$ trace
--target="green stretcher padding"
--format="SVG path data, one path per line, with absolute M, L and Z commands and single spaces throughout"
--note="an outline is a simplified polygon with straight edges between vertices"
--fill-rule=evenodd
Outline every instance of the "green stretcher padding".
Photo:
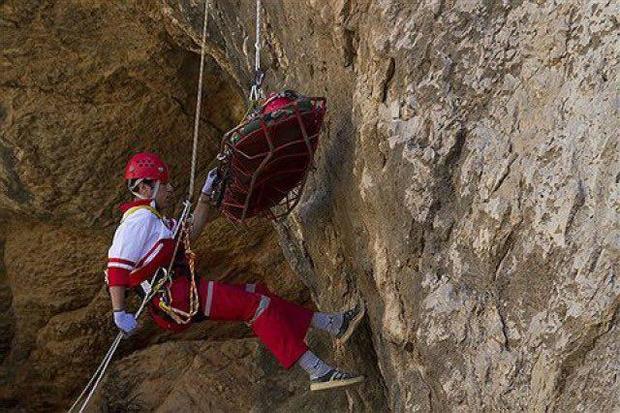
M 242 135 L 248 135 L 255 131 L 259 129 L 260 125 L 260 118 L 255 118 L 247 123 L 247 124 L 240 129 L 240 132 L 234 134 L 230 139 L 230 143 L 234 145 L 236 143 L 240 140 Z M 313 108 L 312 99 L 308 98 L 302 98 L 298 103 L 299 110 L 303 113 L 310 112 Z M 290 115 L 294 113 L 294 110 L 289 108 L 289 109 L 278 110 L 272 113 L 276 115 L 275 119 L 278 119 L 284 115 Z

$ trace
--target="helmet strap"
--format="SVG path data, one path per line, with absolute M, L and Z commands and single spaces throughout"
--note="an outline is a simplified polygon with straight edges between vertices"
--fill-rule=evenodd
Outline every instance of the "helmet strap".
M 155 199 L 157 195 L 160 188 L 160 182 L 159 180 L 154 183 L 152 195 L 150 199 Z

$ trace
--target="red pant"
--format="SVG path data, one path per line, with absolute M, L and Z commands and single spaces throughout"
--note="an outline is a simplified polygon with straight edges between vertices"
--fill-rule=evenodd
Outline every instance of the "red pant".
M 246 321 L 257 336 L 270 350 L 283 367 L 290 368 L 308 348 L 305 342 L 305 337 L 311 322 L 313 312 L 303 307 L 285 300 L 270 292 L 267 288 L 260 284 L 247 284 L 235 285 L 209 281 L 199 278 L 198 289 L 200 304 L 199 313 L 212 320 Z M 174 307 L 185 312 L 189 312 L 189 295 L 190 283 L 188 278 L 183 277 L 174 278 L 171 288 L 171 293 Z M 189 327 L 189 324 L 180 326 L 163 314 L 158 305 L 160 298 L 156 296 L 149 307 L 154 320 L 160 328 L 176 331 L 181 331 Z

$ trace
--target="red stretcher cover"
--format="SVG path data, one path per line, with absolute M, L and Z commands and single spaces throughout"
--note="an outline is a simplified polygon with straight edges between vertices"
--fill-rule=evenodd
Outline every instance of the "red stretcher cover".
M 312 166 L 326 109 L 324 97 L 302 97 L 291 90 L 277 94 L 273 94 L 238 126 L 224 135 L 220 155 L 220 169 L 224 177 L 223 193 L 221 197 L 221 211 L 232 221 L 238 223 L 260 214 L 264 214 L 274 219 L 279 219 L 289 214 L 299 200 L 307 174 Z M 274 102 L 280 103 L 274 111 Z

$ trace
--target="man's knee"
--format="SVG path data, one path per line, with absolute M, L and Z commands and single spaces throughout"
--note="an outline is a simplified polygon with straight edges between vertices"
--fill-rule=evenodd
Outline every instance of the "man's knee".
M 264 295 L 269 297 L 273 297 L 275 296 L 264 284 L 260 283 L 247 283 L 249 284 L 245 284 L 245 291 L 252 293 L 256 293 Z

